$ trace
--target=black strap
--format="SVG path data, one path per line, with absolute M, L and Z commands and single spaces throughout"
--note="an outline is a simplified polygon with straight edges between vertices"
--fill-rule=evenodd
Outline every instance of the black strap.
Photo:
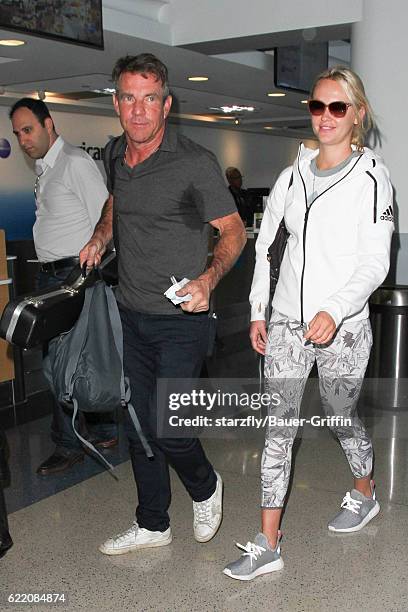
M 68 382 L 68 389 L 67 394 L 64 398 L 66 401 L 73 402 L 74 410 L 72 421 L 74 431 L 80 441 L 97 454 L 108 467 L 109 469 L 113 470 L 113 466 L 109 463 L 93 445 L 80 436 L 75 427 L 75 422 L 78 409 L 77 401 L 73 397 L 75 382 L 75 375 L 80 357 L 86 337 L 86 331 L 90 315 L 92 300 L 92 296 L 96 286 L 86 289 L 83 309 L 80 317 L 76 325 L 74 339 L 71 346 L 71 352 L 66 370 L 71 373 Z M 122 364 L 123 362 L 123 341 L 122 328 L 117 303 L 112 289 L 104 284 L 104 288 L 108 307 L 108 312 L 115 344 L 117 350 Z M 122 365 L 122 371 L 120 383 L 120 388 L 122 404 L 128 408 L 130 416 L 143 446 L 148 457 L 153 457 L 153 453 L 149 444 L 146 439 L 137 416 L 133 407 L 130 403 L 130 385 L 124 378 Z
M 115 180 L 115 163 L 116 159 L 113 154 L 114 150 L 115 144 L 116 143 L 118 138 L 114 138 L 111 142 L 112 143 L 109 150 L 109 172 L 110 184 L 112 193 L 113 193 Z
M 131 396 L 130 384 L 128 378 L 124 376 L 122 367 L 120 385 L 122 405 L 127 407 L 130 416 L 146 454 L 150 458 L 154 456 L 150 446 L 144 434 L 134 408 L 130 402 Z M 115 345 L 123 365 L 123 337 L 122 326 L 115 296 L 112 289 L 105 285 L 105 292 L 108 305 L 108 309 Z
M 105 149 L 108 157 L 107 162 L 108 170 L 109 174 L 110 186 L 110 191 L 113 196 L 115 181 L 115 169 L 116 159 L 115 152 L 116 146 L 121 136 L 118 136 L 110 140 Z M 118 260 L 119 260 L 119 252 L 118 227 L 118 221 L 117 216 L 113 209 L 112 214 L 112 221 L 113 241 L 115 248 Z
M 116 159 L 115 152 L 116 146 L 121 136 L 119 136 L 111 139 L 108 143 L 105 148 L 105 155 L 107 155 L 107 165 L 105 157 L 105 167 L 108 167 L 109 176 L 111 189 L 111 193 L 113 193 L 115 180 L 115 167 Z

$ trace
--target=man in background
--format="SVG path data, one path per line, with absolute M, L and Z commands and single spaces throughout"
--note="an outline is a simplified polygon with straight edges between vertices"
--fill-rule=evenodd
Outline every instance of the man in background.
M 252 225 L 253 221 L 252 199 L 247 190 L 242 189 L 242 175 L 239 169 L 235 167 L 228 167 L 225 172 L 226 177 L 229 184 L 229 189 L 234 199 L 239 215 L 246 226 Z
M 78 253 L 85 242 L 89 239 L 100 216 L 103 205 L 108 195 L 102 176 L 95 163 L 86 152 L 68 143 L 56 133 L 54 124 L 46 104 L 42 101 L 30 98 L 22 98 L 15 103 L 9 113 L 14 133 L 23 152 L 35 161 L 36 179 L 34 189 L 36 204 L 36 219 L 33 229 L 34 246 L 40 265 L 38 280 L 38 289 L 45 289 L 62 282 L 79 262 Z M 46 475 L 66 470 L 84 458 L 84 451 L 73 431 L 70 414 L 54 399 L 51 439 L 56 443 L 55 452 L 37 468 L 37 474 Z M 82 433 L 100 447 L 109 448 L 117 443 L 117 426 L 111 421 L 107 423 L 98 422 L 87 432 L 84 421 L 81 425 Z

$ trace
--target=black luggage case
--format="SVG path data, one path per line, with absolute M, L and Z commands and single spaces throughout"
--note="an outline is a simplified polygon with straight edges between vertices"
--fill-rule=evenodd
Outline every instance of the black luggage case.
M 4 309 L 0 322 L 0 336 L 9 342 L 25 349 L 39 345 L 62 333 L 70 330 L 77 320 L 82 309 L 86 287 L 91 286 L 99 276 L 97 272 L 93 271 L 84 277 L 78 264 L 64 282 L 51 288 L 39 291 L 23 298 L 19 297 L 9 302 Z M 99 269 L 103 268 L 115 257 L 115 253 L 109 253 L 104 259 Z

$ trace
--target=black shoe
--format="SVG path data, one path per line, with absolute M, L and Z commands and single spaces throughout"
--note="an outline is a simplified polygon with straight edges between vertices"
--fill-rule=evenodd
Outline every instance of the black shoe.
M 4 556 L 9 549 L 13 546 L 13 542 L 10 535 L 8 531 L 6 531 L 0 534 L 0 558 Z
M 68 469 L 76 463 L 84 460 L 84 456 L 83 452 L 75 452 L 68 454 L 62 454 L 57 450 L 37 468 L 37 473 L 41 475 L 47 475 L 64 471 Z

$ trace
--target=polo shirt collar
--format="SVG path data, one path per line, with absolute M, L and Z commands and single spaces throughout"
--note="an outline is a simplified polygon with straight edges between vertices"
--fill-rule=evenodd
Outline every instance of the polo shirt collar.
M 163 139 L 159 148 L 164 151 L 175 152 L 177 148 L 177 134 L 174 128 L 172 127 L 166 122 L 166 125 L 164 134 Z
M 176 130 L 172 127 L 166 122 L 165 129 L 162 141 L 159 147 L 159 151 L 160 150 L 171 152 L 175 152 L 177 149 L 177 135 Z M 124 132 L 119 138 L 118 142 L 114 147 L 114 151 L 113 158 L 120 158 L 124 156 L 127 144 Z
M 36 161 L 36 166 L 37 174 L 40 174 L 45 171 L 46 168 L 50 167 L 52 168 L 55 164 L 58 156 L 64 145 L 64 141 L 62 137 L 58 136 L 56 140 L 43 158 Z

